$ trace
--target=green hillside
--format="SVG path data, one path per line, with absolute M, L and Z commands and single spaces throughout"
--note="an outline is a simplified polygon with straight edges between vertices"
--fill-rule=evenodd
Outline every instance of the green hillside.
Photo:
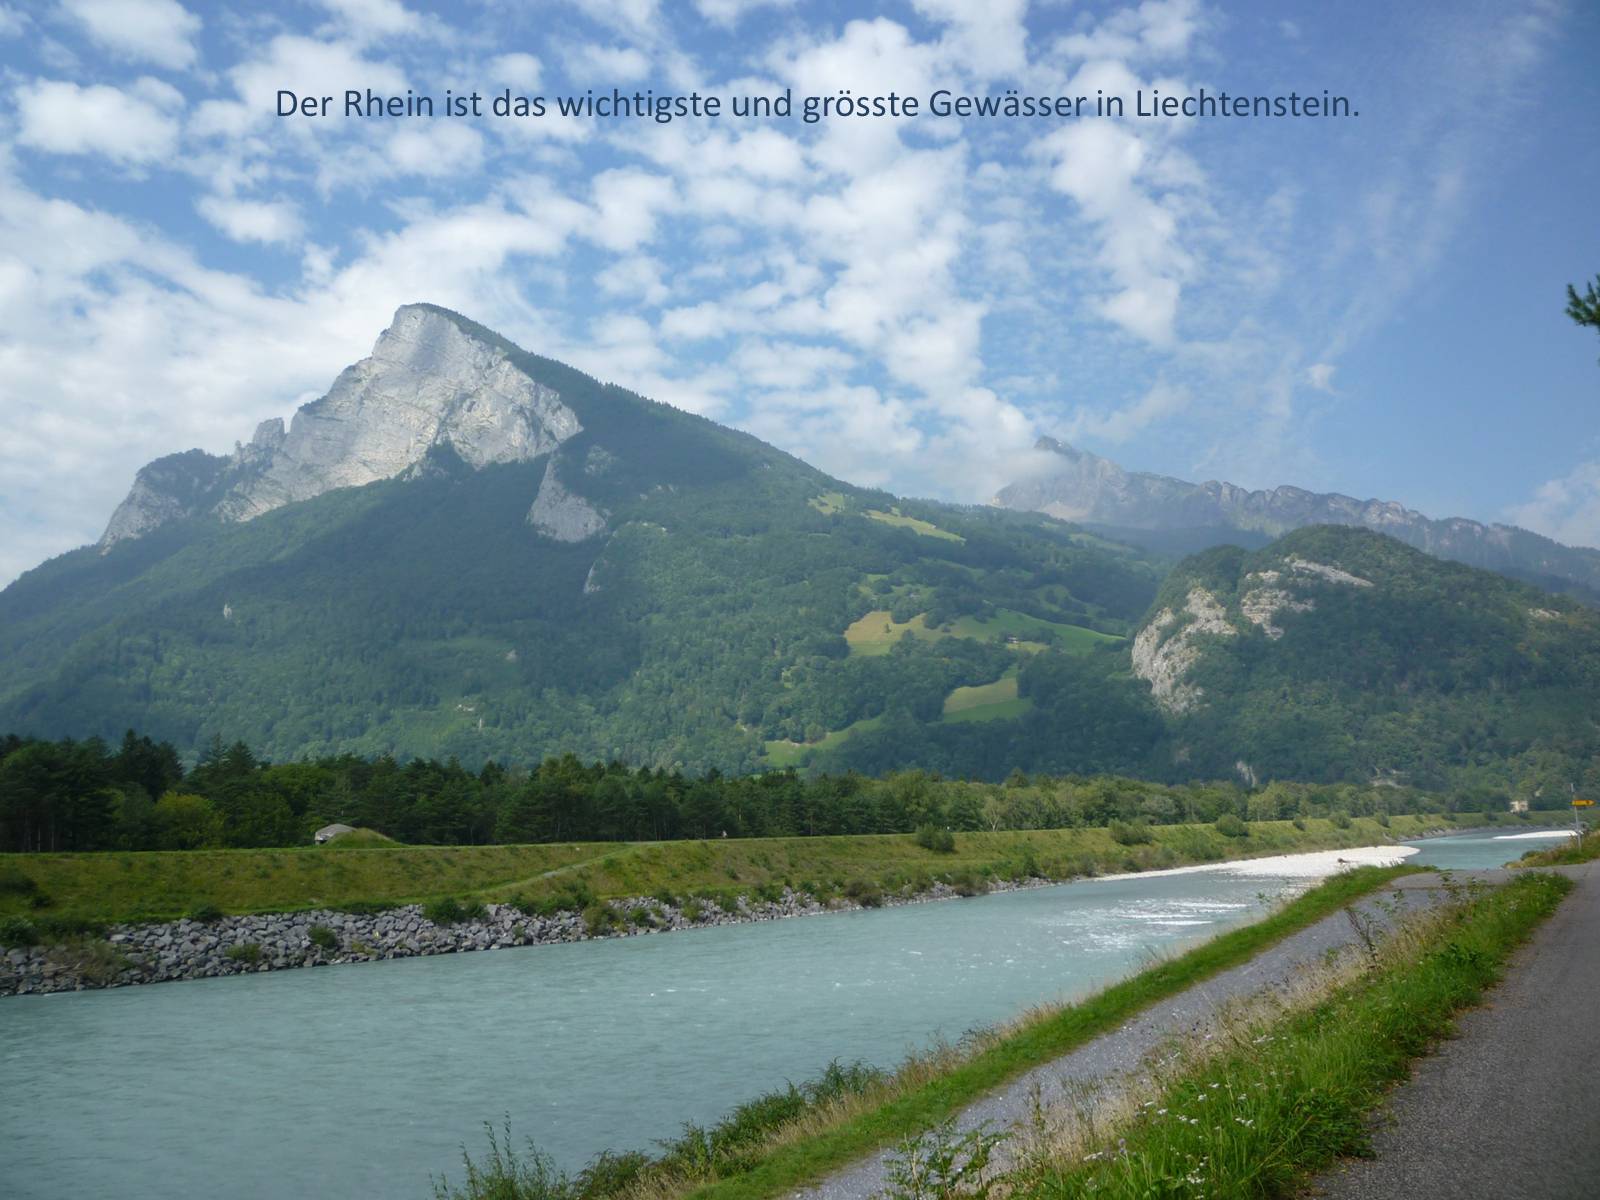
M 30 734 L 118 737 L 130 725 L 192 753 L 215 736 L 246 741 L 274 760 L 335 752 L 527 762 L 558 753 L 693 770 L 755 771 L 783 763 L 768 745 L 845 751 L 884 766 L 897 756 L 827 735 L 855 727 L 938 729 L 951 690 L 997 681 L 1030 649 L 1050 658 L 1120 641 L 1147 607 L 1160 577 L 1154 563 L 1046 518 L 907 501 L 847 486 L 752 438 L 596 381 L 558 364 L 515 350 L 514 362 L 578 413 L 584 430 L 560 450 L 561 483 L 610 515 L 606 534 L 570 545 L 537 535 L 525 519 L 548 460 L 470 469 L 445 451 L 408 476 L 290 504 L 241 525 L 197 517 L 100 551 L 86 547 L 40 566 L 0 593 L 0 728 Z M 950 634 L 898 640 L 872 655 L 852 655 L 846 629 L 880 607 L 907 621 L 927 614 Z M 961 773 L 1002 774 L 1014 765 L 1014 738 L 998 732 L 954 748 L 944 767 Z M 1059 769 L 1142 768 L 1148 743 L 1129 742 L 1039 763 Z M 456 317 L 479 338 L 503 345 L 493 334 Z
M 1292 533 L 1253 553 L 1226 546 L 1187 559 L 1165 580 L 1147 628 L 1171 611 L 1176 619 L 1144 638 L 1164 645 L 1203 624 L 1189 608 L 1197 588 L 1222 606 L 1230 633 L 1193 633 L 1196 656 L 1183 680 L 1200 692 L 1191 709 L 1168 716 L 1173 752 L 1196 774 L 1224 774 L 1242 760 L 1261 778 L 1392 780 L 1422 787 L 1485 786 L 1525 795 L 1566 796 L 1569 785 L 1600 782 L 1600 612 L 1486 571 L 1437 560 L 1377 533 L 1342 527 L 1316 527 Z M 1280 637 L 1248 618 L 1274 602 L 1273 591 L 1289 598 L 1268 620 Z M 1316 568 L 1334 568 L 1355 582 L 1321 574 Z

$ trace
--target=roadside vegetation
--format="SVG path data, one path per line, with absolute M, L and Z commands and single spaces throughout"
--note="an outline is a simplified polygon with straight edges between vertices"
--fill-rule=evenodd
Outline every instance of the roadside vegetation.
M 1519 867 L 1539 867 L 1580 864 L 1600 857 L 1600 829 L 1591 827 L 1582 836 L 1573 838 L 1554 846 L 1543 849 L 1530 851 L 1513 865 Z
M 1560 901 L 1573 883 L 1548 873 L 1530 873 L 1509 884 L 1405 921 L 1394 936 L 1372 944 L 1287 997 L 1260 998 L 1224 1025 L 1222 1035 L 1201 1046 L 1191 1041 L 1142 1101 L 1127 1101 L 1118 1119 L 1083 1111 L 1053 1125 L 1049 1113 L 1038 1113 L 1033 1130 L 999 1152 L 1010 1164 L 997 1178 L 962 1177 L 958 1167 L 951 1182 L 1052 1200 L 1089 1195 L 1117 1200 L 1169 1197 L 1294 1195 L 1312 1172 L 1370 1148 L 1369 1115 L 1387 1088 L 1407 1077 L 1410 1062 L 1449 1032 L 1454 1014 L 1475 1003 L 1498 977 L 1505 958 Z M 901 1172 L 944 1154 L 951 1140 L 947 1132 L 906 1146 Z
M 930 821 L 905 834 L 623 843 L 564 843 L 497 846 L 379 846 L 363 849 L 316 848 L 0 855 L 0 915 L 27 919 L 42 928 L 51 922 L 164 920 L 206 911 L 221 915 L 331 907 L 369 911 L 404 904 L 514 902 L 536 912 L 581 911 L 596 902 L 644 895 L 731 904 L 736 896 L 775 900 L 786 887 L 826 901 L 923 892 L 940 881 L 965 894 L 983 893 L 996 881 L 1035 878 L 1058 880 L 1277 854 L 1385 843 L 1452 826 L 1441 816 L 1401 816 L 1343 820 L 1231 821 L 1186 825 L 1119 824 L 1094 828 L 955 833 Z
M 1292 900 L 1261 921 L 1228 932 L 1074 1004 L 1036 1008 L 1004 1029 L 970 1036 L 958 1045 L 939 1044 L 890 1073 L 834 1063 L 816 1083 L 781 1090 L 745 1103 L 710 1130 L 690 1125 L 658 1155 L 603 1154 L 576 1176 L 563 1175 L 534 1145 L 518 1150 L 510 1131 L 489 1129 L 490 1149 L 482 1160 L 465 1153 L 463 1184 L 436 1183 L 439 1200 L 596 1200 L 619 1195 L 635 1200 L 763 1200 L 790 1192 L 865 1154 L 935 1128 L 984 1094 L 1020 1074 L 1122 1024 L 1144 1008 L 1235 965 L 1405 873 L 1405 868 L 1364 868 L 1334 877 Z

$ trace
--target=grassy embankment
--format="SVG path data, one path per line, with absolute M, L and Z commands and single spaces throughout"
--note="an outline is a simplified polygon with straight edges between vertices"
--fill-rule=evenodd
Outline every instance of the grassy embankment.
M 519 1155 L 510 1140 L 494 1139 L 488 1161 L 469 1165 L 466 1190 L 439 1189 L 439 1196 L 471 1200 L 597 1200 L 622 1194 L 633 1200 L 769 1200 L 814 1181 L 872 1151 L 925 1133 L 1005 1082 L 1125 1023 L 1141 1010 L 1240 963 L 1407 872 L 1402 868 L 1364 868 L 1331 878 L 1253 924 L 1234 929 L 1076 1003 L 1037 1008 L 1007 1028 L 958 1047 L 940 1046 L 889 1074 L 836 1067 L 818 1083 L 762 1097 L 743 1105 L 710 1131 L 690 1127 L 654 1161 L 635 1155 L 604 1156 L 575 1178 L 562 1178 L 532 1149 Z
M 1454 1014 L 1479 1001 L 1509 954 L 1572 888 L 1572 881 L 1546 873 L 1530 873 L 1501 888 L 1426 918 L 1374 951 L 1371 961 L 1299 1009 L 1237 1022 L 1218 1046 L 1195 1052 L 1150 1097 L 1121 1120 L 1046 1130 L 1018 1156 L 1019 1165 L 1001 1180 L 1014 1193 L 1051 1200 L 1087 1195 L 1122 1200 L 1155 1196 L 1294 1196 L 1311 1173 L 1370 1148 L 1369 1115 L 1386 1088 L 1405 1078 L 1411 1061 L 1449 1031 Z M 909 1148 L 908 1161 L 926 1160 L 930 1144 Z
M 1590 827 L 1582 836 L 1545 849 L 1530 851 L 1513 865 L 1519 867 L 1537 867 L 1580 864 L 1600 858 L 1600 829 Z
M 353 905 L 396 905 L 449 897 L 487 901 L 548 900 L 577 892 L 601 899 L 669 893 L 722 899 L 791 887 L 824 896 L 921 890 L 940 878 L 980 891 L 988 879 L 1038 875 L 1058 879 L 1274 854 L 1365 845 L 1410 837 L 1447 824 L 1439 817 L 1393 816 L 1386 828 L 1375 819 L 1359 818 L 1342 830 L 1326 820 L 1251 823 L 1248 837 L 1228 838 L 1209 825 L 1152 826 L 1149 844 L 1121 845 L 1104 829 L 960 833 L 950 854 L 918 847 L 910 834 L 635 843 L 545 844 L 510 846 L 321 848 L 2 855 L 0 869 L 15 886 L 0 887 L 0 913 L 106 922 L 171 919 L 206 905 L 230 914 Z

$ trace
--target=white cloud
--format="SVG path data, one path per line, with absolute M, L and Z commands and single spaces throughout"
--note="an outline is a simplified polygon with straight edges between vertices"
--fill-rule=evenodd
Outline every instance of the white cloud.
M 1318 362 L 1308 367 L 1305 373 L 1307 383 L 1316 390 L 1332 393 L 1333 389 L 1333 380 L 1336 370 L 1336 365 L 1324 362 Z
M 537 93 L 542 79 L 542 65 L 539 59 L 528 53 L 517 52 L 497 56 L 489 62 L 488 79 L 528 94 Z
M 387 155 L 397 173 L 427 176 L 469 175 L 477 170 L 482 158 L 483 139 L 476 129 L 463 123 L 406 121 L 401 123 L 387 142 Z
M 1026 0 L 912 0 L 913 7 L 925 17 L 950 27 L 940 50 L 964 70 L 980 77 L 1017 79 L 1027 68 L 1027 32 L 1024 22 L 1027 6 Z
M 580 43 L 569 46 L 561 61 L 566 74 L 573 82 L 603 88 L 631 84 L 645 79 L 650 75 L 652 67 L 651 59 L 638 49 L 622 46 L 603 46 L 592 43 Z
M 641 254 L 621 258 L 595 276 L 595 283 L 607 296 L 646 307 L 658 307 L 670 297 L 670 290 L 663 278 L 663 265 L 651 256 Z
M 1567 544 L 1600 548 L 1600 460 L 1592 460 L 1580 464 L 1564 476 L 1548 481 L 1539 487 L 1530 501 L 1507 509 L 1506 520 Z
M 262 55 L 244 61 L 227 72 L 239 99 L 235 101 L 208 101 L 197 108 L 195 132 L 237 138 L 251 128 L 275 122 L 293 130 L 335 131 L 347 128 L 347 121 L 359 120 L 342 116 L 345 90 L 404 96 L 409 87 L 405 73 L 391 63 L 368 59 L 354 45 L 285 34 L 271 39 Z M 299 97 L 332 98 L 330 117 L 276 117 L 279 90 L 292 91 Z
M 1163 152 L 1131 129 L 1110 121 L 1096 120 L 1068 125 L 1040 140 L 1036 147 L 1052 161 L 1051 185 L 1073 199 L 1101 236 L 1098 258 L 1117 290 L 1101 301 L 1101 311 L 1108 319 L 1147 341 L 1160 345 L 1172 343 L 1182 281 L 1192 267 L 1192 258 L 1180 243 L 1176 205 L 1170 198 L 1153 196 L 1145 181 L 1156 175 L 1181 182 L 1187 173 L 1180 163 L 1163 162 Z
M 1164 59 L 1182 57 L 1188 53 L 1193 40 L 1203 27 L 1204 19 L 1199 0 L 1147 0 L 1137 6 L 1117 10 L 1089 32 L 1062 37 L 1057 43 L 1057 52 L 1071 57 L 1094 60 L 1109 59 Z
M 20 87 L 14 92 L 20 120 L 19 144 L 52 153 L 101 155 L 123 164 L 148 164 L 169 159 L 176 150 L 179 127 L 159 89 L 167 87 L 154 81 L 139 97 L 102 84 L 83 87 L 71 82 L 40 80 Z
M 1078 410 L 1066 424 L 1065 439 L 1070 442 L 1087 436 L 1115 444 L 1125 443 L 1155 426 L 1181 413 L 1190 406 L 1192 396 L 1187 388 L 1159 381 L 1134 403 L 1120 409 L 1099 412 Z
M 423 20 L 397 0 L 320 0 L 321 5 L 336 16 L 342 24 L 358 36 L 366 38 L 378 38 L 411 35 L 421 32 L 425 26 Z
M 193 41 L 201 27 L 201 21 L 175 0 L 62 0 L 62 9 L 84 29 L 95 43 L 121 57 L 177 70 L 191 67 L 199 56 Z
M 796 0 L 695 0 L 695 8 L 709 21 L 725 28 L 734 26 L 747 14 L 761 8 L 792 7 Z
M 254 242 L 267 244 L 292 243 L 299 240 L 303 227 L 297 208 L 290 202 L 281 200 L 269 202 L 253 201 L 221 196 L 206 196 L 197 201 L 196 208 L 205 219 L 231 239 L 240 242 Z

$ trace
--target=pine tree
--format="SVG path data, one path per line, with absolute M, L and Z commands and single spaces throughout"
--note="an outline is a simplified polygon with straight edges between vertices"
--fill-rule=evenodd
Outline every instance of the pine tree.
M 1567 314 L 1575 323 L 1594 327 L 1600 334 L 1600 275 L 1588 285 L 1585 293 L 1581 296 L 1571 283 L 1567 287 L 1568 304 L 1566 310 Z

